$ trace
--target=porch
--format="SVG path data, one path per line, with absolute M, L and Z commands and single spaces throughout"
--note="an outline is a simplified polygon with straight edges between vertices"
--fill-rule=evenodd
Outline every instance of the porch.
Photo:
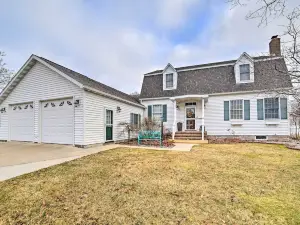
M 176 142 L 180 143 L 181 142 L 187 142 L 187 141 L 195 143 L 201 143 L 207 142 L 206 137 L 207 134 L 205 130 L 205 105 L 208 100 L 208 95 L 187 95 L 183 96 L 177 96 L 170 99 L 173 103 L 173 113 L 174 117 L 172 129 L 172 139 Z

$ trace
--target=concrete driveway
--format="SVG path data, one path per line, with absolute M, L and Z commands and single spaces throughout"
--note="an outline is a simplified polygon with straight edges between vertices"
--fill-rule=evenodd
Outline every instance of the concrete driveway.
M 78 148 L 71 146 L 66 145 L 44 144 L 40 144 L 17 142 L 6 142 L 0 143 L 0 181 L 4 180 L 20 175 L 31 172 L 54 165 L 92 154 L 102 151 L 108 150 L 119 146 L 114 144 L 102 146 L 98 146 L 91 148 L 84 149 Z

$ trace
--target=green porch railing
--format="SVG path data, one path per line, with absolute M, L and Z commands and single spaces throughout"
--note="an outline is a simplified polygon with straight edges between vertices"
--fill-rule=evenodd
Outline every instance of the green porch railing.
M 160 131 L 139 131 L 138 136 L 138 145 L 140 145 L 142 140 L 159 140 L 160 144 L 160 146 L 162 146 L 162 142 L 161 133 Z

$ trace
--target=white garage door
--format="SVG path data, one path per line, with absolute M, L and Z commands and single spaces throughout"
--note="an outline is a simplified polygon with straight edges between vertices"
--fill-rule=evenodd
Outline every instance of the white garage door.
M 54 100 L 50 101 L 42 102 L 42 142 L 45 143 L 71 144 L 73 144 L 73 134 L 74 130 L 73 125 L 73 118 L 74 114 L 73 101 L 72 99 L 62 99 L 60 100 Z
M 25 103 L 27 104 L 22 104 L 12 105 L 11 108 L 10 119 L 9 117 L 10 125 L 10 139 L 16 141 L 34 141 L 34 116 L 33 103 Z

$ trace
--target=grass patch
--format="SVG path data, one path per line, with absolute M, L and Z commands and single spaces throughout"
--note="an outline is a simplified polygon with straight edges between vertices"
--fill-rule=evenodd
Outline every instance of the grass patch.
M 26 175 L 0 183 L 0 224 L 141 224 L 300 224 L 300 157 L 300 152 L 289 150 L 279 145 L 249 144 L 208 144 L 194 147 L 191 152 L 154 151 L 150 150 L 120 148 L 93 155 Z

